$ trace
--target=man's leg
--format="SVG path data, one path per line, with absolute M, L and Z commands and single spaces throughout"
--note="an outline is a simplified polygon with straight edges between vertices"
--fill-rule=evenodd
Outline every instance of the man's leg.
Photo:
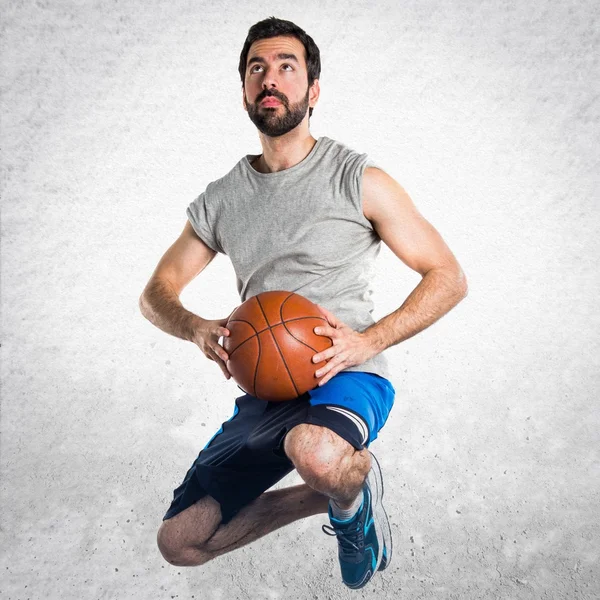
M 357 450 L 354 446 L 328 428 L 310 424 L 302 424 L 292 429 L 285 440 L 286 453 L 302 477 L 309 485 L 330 497 L 329 512 L 330 525 L 322 526 L 323 532 L 338 537 L 338 555 L 343 583 L 352 589 L 363 588 L 378 571 L 386 568 L 391 557 L 391 533 L 388 519 L 382 504 L 383 486 L 378 462 L 368 449 Z
M 296 486 L 264 493 L 243 509 L 228 524 L 220 525 L 221 515 L 219 503 L 208 495 L 184 511 L 163 522 L 158 534 L 158 545 L 165 559 L 172 564 L 182 566 L 201 565 L 216 557 L 241 547 L 283 526 L 305 517 L 328 512 L 329 500 L 333 499 L 343 508 L 350 506 L 361 490 L 370 467 L 370 455 L 368 450 L 357 451 L 349 443 L 327 428 L 308 424 L 300 424 L 291 429 L 284 441 L 284 450 L 306 483 Z
M 227 524 L 221 526 L 221 512 L 219 503 L 210 496 L 206 496 L 185 510 L 162 523 L 158 533 L 158 542 L 159 548 L 165 559 L 173 565 L 182 566 L 194 566 L 201 565 L 216 557 L 241 547 L 283 526 L 300 519 L 322 513 L 327 513 L 329 498 L 314 490 L 305 484 L 294 486 L 264 493 L 244 508 Z
M 286 435 L 284 442 L 284 450 L 305 482 L 313 489 L 334 500 L 341 509 L 349 508 L 360 493 L 371 466 L 371 456 L 368 449 L 356 450 L 351 444 L 327 427 L 309 424 L 299 424 Z

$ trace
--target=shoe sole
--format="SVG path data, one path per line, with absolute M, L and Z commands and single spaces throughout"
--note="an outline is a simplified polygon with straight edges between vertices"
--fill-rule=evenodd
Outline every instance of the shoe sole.
M 371 454 L 372 464 L 367 479 L 367 483 L 371 489 L 373 512 L 376 529 L 381 535 L 385 546 L 387 550 L 387 563 L 385 567 L 386 569 L 392 561 L 392 537 L 391 528 L 387 514 L 382 503 L 384 492 L 384 487 L 380 464 L 372 452 Z M 378 552 L 377 564 L 375 570 L 378 571 L 383 555 L 383 545 Z

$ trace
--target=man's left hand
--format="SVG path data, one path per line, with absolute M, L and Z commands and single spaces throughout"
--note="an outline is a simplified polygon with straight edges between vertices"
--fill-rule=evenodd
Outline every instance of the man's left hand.
M 341 371 L 348 367 L 360 365 L 378 353 L 372 340 L 367 334 L 355 331 L 341 321 L 325 308 L 319 306 L 320 310 L 327 319 L 329 325 L 319 325 L 314 330 L 315 334 L 331 338 L 333 343 L 331 347 L 313 356 L 313 362 L 318 363 L 327 359 L 328 363 L 316 371 L 316 377 L 323 377 L 319 382 L 319 386 L 323 385 Z

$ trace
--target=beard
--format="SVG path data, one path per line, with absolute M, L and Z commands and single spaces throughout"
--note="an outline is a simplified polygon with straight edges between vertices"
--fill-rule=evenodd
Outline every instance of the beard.
M 259 95 L 254 103 L 247 103 L 248 114 L 250 119 L 263 134 L 269 137 L 278 137 L 287 133 L 296 127 L 301 123 L 305 116 L 309 106 L 309 89 L 308 87 L 305 97 L 297 103 L 290 105 L 286 97 L 278 92 L 268 91 L 264 92 Z M 265 98 L 271 96 L 277 98 L 282 104 L 278 107 L 264 107 L 260 106 L 260 102 Z

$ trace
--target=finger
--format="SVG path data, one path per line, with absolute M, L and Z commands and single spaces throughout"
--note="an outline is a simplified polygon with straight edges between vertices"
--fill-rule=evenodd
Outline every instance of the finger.
M 344 366 L 348 366 L 345 353 L 337 353 L 314 373 L 318 377 L 328 374 L 332 371 L 334 371 L 334 374 L 340 371 Z
M 213 352 L 220 360 L 225 362 L 225 361 L 229 360 L 229 356 L 228 355 L 222 347 L 218 345 L 210 349 L 213 351 Z
M 206 357 L 210 360 L 217 362 L 217 363 L 222 362 L 222 358 L 220 356 L 218 350 L 213 347 L 209 347 L 204 351 L 203 351 Z
M 317 304 L 317 306 L 323 314 L 327 315 L 331 315 L 332 313 L 327 309 L 321 305 L 319 304 Z
M 218 363 L 226 379 L 230 379 L 231 377 L 231 375 L 227 369 L 226 365 L 224 363 L 220 362 Z
M 315 377 L 320 378 L 329 373 L 329 372 L 336 367 L 335 361 L 329 361 L 315 372 Z
M 317 305 L 318 307 L 324 315 L 325 316 L 326 316 L 328 321 L 332 322 L 332 325 L 337 320 L 334 314 L 322 306 L 321 305 Z
M 333 367 L 329 366 L 325 366 L 315 372 L 315 377 L 320 378 L 326 375 L 331 371 Z
M 231 375 L 228 370 L 225 362 L 220 358 L 218 354 L 217 355 L 213 349 L 213 353 L 215 353 L 215 357 L 212 360 L 217 363 L 217 364 L 227 379 L 228 379 L 232 376 Z
M 320 325 L 322 326 L 318 326 L 313 329 L 314 333 L 321 336 L 330 337 L 330 338 L 337 334 L 338 332 L 335 328 L 331 327 L 328 325 Z
M 332 359 L 326 363 L 327 364 L 320 368 L 315 372 L 315 377 L 321 378 L 318 384 L 320 386 L 325 384 L 341 371 L 344 367 L 348 365 L 344 358 L 338 355 Z
M 324 385 L 336 375 L 339 371 L 339 369 L 333 369 L 330 371 L 319 381 L 318 386 L 320 387 Z
M 336 354 L 337 350 L 335 348 L 331 348 L 327 350 L 317 354 L 312 357 L 312 361 L 315 363 L 323 362 L 322 361 L 331 359 Z

